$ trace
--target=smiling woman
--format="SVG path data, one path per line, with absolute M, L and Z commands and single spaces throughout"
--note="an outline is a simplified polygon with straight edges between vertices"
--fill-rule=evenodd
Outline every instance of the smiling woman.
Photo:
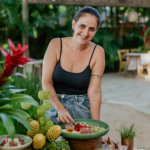
M 72 21 L 72 28 L 74 31 L 73 37 L 59 38 L 61 39 L 56 38 L 51 41 L 50 42 L 44 57 L 43 66 L 43 73 L 42 80 L 43 90 L 48 90 L 51 94 L 51 99 L 49 100 L 53 106 L 45 113 L 56 125 L 58 122 L 71 123 L 69 122 L 75 123 L 73 119 L 91 119 L 100 120 L 101 94 L 101 79 L 105 66 L 105 58 L 104 51 L 102 47 L 91 42 L 98 29 L 100 25 L 100 16 L 98 12 L 95 8 L 89 7 L 88 6 L 79 10 L 76 15 Z

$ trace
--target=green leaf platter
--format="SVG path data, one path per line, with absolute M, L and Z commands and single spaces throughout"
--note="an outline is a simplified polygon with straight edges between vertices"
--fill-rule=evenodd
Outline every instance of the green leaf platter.
M 74 119 L 75 123 L 79 123 L 83 124 L 85 123 L 89 125 L 99 125 L 101 127 L 105 128 L 105 130 L 100 132 L 85 134 L 78 134 L 68 133 L 62 132 L 61 135 L 62 136 L 65 138 L 80 139 L 86 139 L 95 138 L 106 135 L 108 133 L 109 129 L 109 125 L 106 123 L 101 121 L 89 119 L 75 119 L 75 121 Z M 59 124 L 62 128 L 63 130 L 64 126 L 64 125 L 68 124 L 66 123 L 59 123 L 58 126 Z

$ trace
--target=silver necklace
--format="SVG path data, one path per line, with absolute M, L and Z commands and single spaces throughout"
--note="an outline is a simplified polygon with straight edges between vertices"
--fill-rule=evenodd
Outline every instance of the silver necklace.
M 79 57 L 75 57 L 75 54 L 74 56 L 75 61 L 76 60 L 83 57 L 85 53 L 84 51 L 83 54 L 83 55 Z M 73 50 L 73 53 L 75 53 L 75 51 L 72 47 L 72 43 L 71 45 L 71 49 Z
M 84 52 L 82 56 L 78 57 L 77 56 L 76 58 L 74 54 L 74 58 L 76 60 L 83 57 L 85 52 Z M 75 53 L 74 49 L 73 52 Z
M 83 57 L 83 55 L 80 57 L 76 57 L 73 59 L 78 59 Z

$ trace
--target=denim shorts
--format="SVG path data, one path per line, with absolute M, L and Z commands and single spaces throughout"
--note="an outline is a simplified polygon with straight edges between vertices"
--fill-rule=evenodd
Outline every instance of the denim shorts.
M 91 119 L 90 107 L 89 100 L 87 94 L 79 95 L 71 95 L 61 94 L 57 94 L 57 95 L 59 99 L 63 105 L 69 112 L 72 118 L 75 119 Z M 50 109 L 46 111 L 45 116 L 47 116 L 55 123 L 53 124 L 58 124 L 58 121 L 56 119 L 58 116 L 57 112 L 53 106 L 52 105 Z

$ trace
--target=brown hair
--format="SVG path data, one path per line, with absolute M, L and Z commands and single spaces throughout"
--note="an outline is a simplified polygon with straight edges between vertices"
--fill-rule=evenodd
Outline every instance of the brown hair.
M 74 19 L 76 23 L 79 19 L 81 17 L 85 14 L 87 13 L 93 15 L 97 18 L 97 24 L 98 22 L 97 28 L 101 27 L 100 26 L 100 15 L 98 11 L 94 8 L 89 6 L 86 6 L 84 7 L 78 11 L 74 18 Z

